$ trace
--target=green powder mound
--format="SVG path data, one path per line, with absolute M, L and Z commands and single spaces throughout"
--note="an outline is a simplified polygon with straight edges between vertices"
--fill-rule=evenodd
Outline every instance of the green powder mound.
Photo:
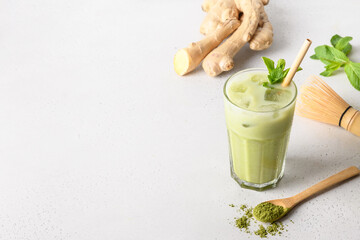
M 254 234 L 260 236 L 262 238 L 266 238 L 268 233 L 264 226 L 263 225 L 259 225 L 259 229 L 253 233 L 256 233 Z
M 250 224 L 250 219 L 246 216 L 245 215 L 240 218 L 236 219 L 235 224 L 239 229 L 248 229 L 248 228 Z
M 245 214 L 248 218 L 252 218 L 253 216 L 253 210 L 254 209 L 250 208 L 245 210 Z
M 266 228 L 266 231 L 273 236 L 274 236 L 278 233 L 281 234 L 280 230 L 284 230 L 283 224 L 281 223 L 272 223 L 271 225 Z
M 239 209 L 238 207 L 238 212 L 242 212 L 242 216 L 238 218 L 235 218 L 235 225 L 239 230 L 248 234 L 254 234 L 260 237 L 261 238 L 267 238 L 271 236 L 281 235 L 284 230 L 286 231 L 282 222 L 278 221 L 271 224 L 265 224 L 265 227 L 262 223 L 258 225 L 256 220 L 254 217 L 253 213 L 256 210 L 246 205 L 240 205 Z M 234 207 L 235 205 L 230 204 L 229 207 Z
M 285 209 L 281 206 L 278 206 L 268 202 L 264 202 L 259 204 L 254 208 L 254 209 L 253 213 L 256 219 L 263 222 L 272 222 L 277 219 L 285 213 Z
M 245 205 L 241 205 L 239 209 L 245 212 L 243 216 L 239 218 L 238 217 L 235 221 L 236 228 L 237 226 L 240 229 L 244 229 L 246 233 L 250 233 L 249 229 L 250 223 L 250 221 L 253 216 L 252 211 L 254 209 L 250 208 L 246 208 L 248 207 Z

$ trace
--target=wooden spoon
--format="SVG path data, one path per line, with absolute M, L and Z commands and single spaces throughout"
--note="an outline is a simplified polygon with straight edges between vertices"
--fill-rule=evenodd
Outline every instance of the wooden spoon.
M 357 175 L 360 173 L 360 171 L 356 166 L 352 166 L 336 174 L 331 176 L 320 182 L 297 194 L 291 197 L 282 199 L 271 200 L 266 202 L 273 204 L 277 206 L 281 206 L 284 208 L 284 212 L 280 216 L 275 219 L 265 222 L 273 222 L 280 219 L 284 216 L 294 207 L 301 202 L 311 197 L 332 186 Z M 257 217 L 254 210 L 254 218 L 260 221 L 264 221 Z

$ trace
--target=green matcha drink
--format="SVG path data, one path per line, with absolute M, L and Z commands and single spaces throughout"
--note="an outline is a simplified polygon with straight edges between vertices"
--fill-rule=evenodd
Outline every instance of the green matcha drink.
M 289 87 L 283 88 L 280 84 L 270 85 L 271 88 L 263 86 L 263 82 L 268 82 L 267 77 L 268 72 L 262 69 L 249 69 L 237 73 L 229 78 L 225 84 L 224 88 L 225 102 L 225 111 L 226 121 L 230 146 L 230 157 L 232 177 L 243 187 L 261 190 L 270 187 L 274 187 L 283 174 L 284 168 L 286 151 L 292 123 L 295 105 L 295 100 L 297 92 L 295 84 L 291 83 Z

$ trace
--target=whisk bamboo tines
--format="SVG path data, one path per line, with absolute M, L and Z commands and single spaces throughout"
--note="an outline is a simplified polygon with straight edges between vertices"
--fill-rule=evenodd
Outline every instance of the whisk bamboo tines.
M 297 104 L 296 111 L 298 115 L 329 124 L 340 126 L 358 136 L 360 136 L 360 112 L 352 107 L 345 101 L 327 84 L 320 78 L 316 76 L 310 76 L 307 82 L 302 86 L 300 95 Z

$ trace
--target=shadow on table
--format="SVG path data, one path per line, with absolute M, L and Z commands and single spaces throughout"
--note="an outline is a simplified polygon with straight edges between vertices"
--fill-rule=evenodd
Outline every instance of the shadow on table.
M 300 184 L 307 178 L 308 178 L 306 182 L 310 184 L 309 186 L 303 186 L 306 188 L 311 186 L 319 181 L 319 176 L 324 176 L 329 177 L 324 173 L 329 173 L 329 163 L 320 160 L 315 158 L 303 157 L 299 156 L 295 157 L 290 157 L 286 160 L 285 173 L 278 187 L 286 186 L 287 188 L 291 188 L 296 186 Z M 313 179 L 313 183 L 311 183 L 311 179 Z

